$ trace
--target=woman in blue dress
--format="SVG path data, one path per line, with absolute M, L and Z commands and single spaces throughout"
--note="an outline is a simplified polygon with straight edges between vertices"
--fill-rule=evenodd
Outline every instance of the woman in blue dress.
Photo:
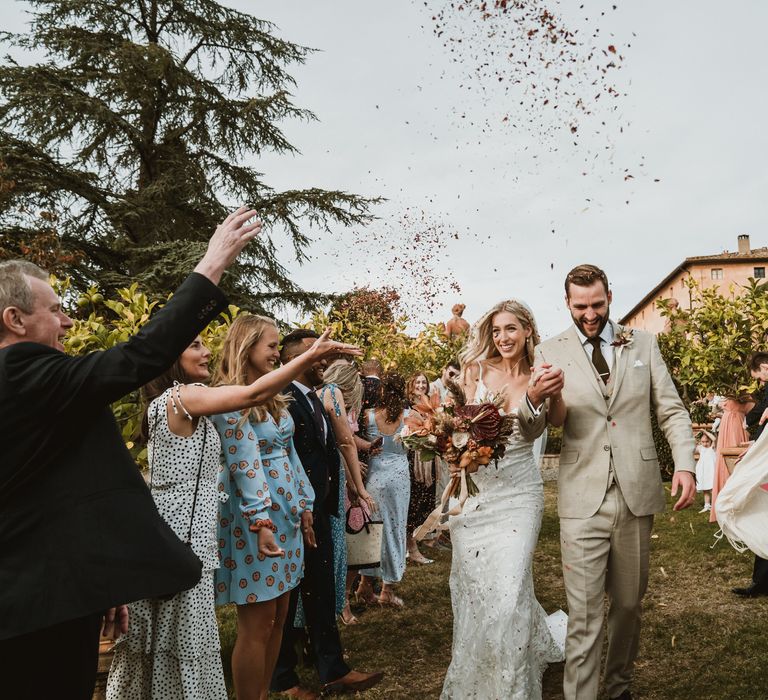
M 379 407 L 368 411 L 366 418 L 366 437 L 372 441 L 379 437 L 383 438 L 381 452 L 370 457 L 366 488 L 377 504 L 384 524 L 382 539 L 380 568 L 360 570 L 361 580 L 356 595 L 366 601 L 403 608 L 403 600 L 394 594 L 393 586 L 402 579 L 406 563 L 406 527 L 410 494 L 410 478 L 407 451 L 399 438 L 407 411 L 404 379 L 396 374 L 387 374 L 381 379 Z M 372 584 L 375 577 L 382 577 L 381 593 L 376 599 Z
M 237 603 L 238 633 L 232 656 L 232 673 L 238 700 L 262 700 L 266 697 L 280 646 L 291 591 L 299 582 L 303 574 L 304 546 L 314 546 L 312 511 L 314 492 L 293 447 L 294 424 L 286 408 L 289 399 L 280 394 L 249 409 L 212 416 L 221 441 L 224 461 L 218 487 L 229 496 L 219 513 L 218 541 L 222 567 L 215 573 L 216 604 Z M 277 326 L 271 319 L 253 315 L 241 315 L 236 318 L 225 337 L 215 384 L 221 385 L 248 384 L 273 371 L 279 361 Z M 307 362 L 315 362 L 332 351 L 355 352 L 354 346 L 328 342 L 326 332 L 308 353 L 314 354 Z

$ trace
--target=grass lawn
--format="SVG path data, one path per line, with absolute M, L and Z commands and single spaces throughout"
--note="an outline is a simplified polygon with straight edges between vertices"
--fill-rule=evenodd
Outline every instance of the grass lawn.
M 646 599 L 640 650 L 633 692 L 643 700 L 759 700 L 768 698 L 768 598 L 741 600 L 729 592 L 733 585 L 747 585 L 751 574 L 753 556 L 736 552 L 724 541 L 712 548 L 716 526 L 709 524 L 699 505 L 681 513 L 667 512 L 656 517 L 652 545 L 650 581 Z M 403 611 L 368 609 L 360 613 L 361 625 L 341 628 L 350 666 L 365 670 L 383 669 L 387 675 L 380 685 L 356 697 L 372 700 L 438 697 L 450 658 L 452 619 L 448 583 L 450 552 L 437 552 L 435 565 L 423 567 L 409 566 L 398 591 L 408 606 Z M 554 482 L 546 484 L 546 508 L 535 563 L 536 593 L 547 612 L 560 608 L 567 609 L 561 574 Z M 221 631 L 225 670 L 227 674 L 235 630 L 234 609 L 220 609 Z M 562 663 L 550 667 L 544 676 L 544 699 L 561 699 Z M 308 686 L 319 689 L 313 670 L 300 671 Z

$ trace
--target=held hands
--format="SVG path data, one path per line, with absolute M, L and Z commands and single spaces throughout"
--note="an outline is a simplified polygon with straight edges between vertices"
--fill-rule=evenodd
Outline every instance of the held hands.
M 310 352 L 314 355 L 316 359 L 322 359 L 331 354 L 340 353 L 362 357 L 363 351 L 357 346 L 336 341 L 330 340 L 331 329 L 327 328 L 311 347 Z
M 536 368 L 532 371 L 527 392 L 529 400 L 536 407 L 540 406 L 546 399 L 556 399 L 560 394 L 564 386 L 564 374 L 562 370 L 548 363 L 543 363 L 541 366 Z
M 676 471 L 673 476 L 672 481 L 671 496 L 674 498 L 677 494 L 678 488 L 681 488 L 681 494 L 679 500 L 673 505 L 673 510 L 678 511 L 687 508 L 694 503 L 696 494 L 696 488 L 695 479 L 693 473 L 685 471 Z
M 232 263 L 247 244 L 261 232 L 263 223 L 260 219 L 247 223 L 258 213 L 254 210 L 243 206 L 236 211 L 230 214 L 216 229 L 209 242 L 207 251 L 202 259 L 194 270 L 208 278 L 217 285 L 225 269 Z
M 306 509 L 301 516 L 301 526 L 304 542 L 306 547 L 313 548 L 317 547 L 313 525 L 313 513 Z
M 281 557 L 285 552 L 276 543 L 272 530 L 266 527 L 261 527 L 257 532 L 259 553 L 269 557 Z

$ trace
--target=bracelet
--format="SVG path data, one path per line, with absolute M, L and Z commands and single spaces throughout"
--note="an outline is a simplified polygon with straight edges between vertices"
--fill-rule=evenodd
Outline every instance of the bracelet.
M 258 519 L 249 525 L 249 530 L 253 532 L 258 532 L 261 528 L 266 528 L 270 530 L 274 533 L 277 532 L 277 528 L 271 520 L 268 518 L 266 519 Z

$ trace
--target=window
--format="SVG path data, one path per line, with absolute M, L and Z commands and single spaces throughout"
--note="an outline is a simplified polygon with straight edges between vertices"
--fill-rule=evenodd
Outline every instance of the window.
M 711 271 L 711 279 L 714 280 L 719 280 L 723 279 L 723 269 L 721 268 L 712 268 Z
M 755 267 L 754 270 L 754 275 L 753 275 L 755 279 L 764 278 L 765 278 L 766 274 L 765 273 L 765 267 Z

